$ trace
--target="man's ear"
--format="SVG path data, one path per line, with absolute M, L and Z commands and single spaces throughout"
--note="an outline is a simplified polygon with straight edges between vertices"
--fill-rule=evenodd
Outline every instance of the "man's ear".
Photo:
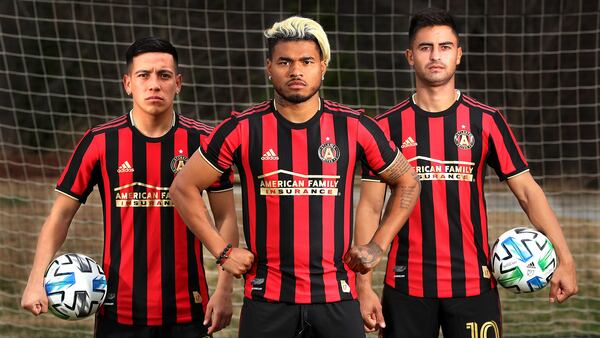
M 127 74 L 125 74 L 122 80 L 124 89 L 128 96 L 130 96 L 132 92 L 131 89 L 131 79 L 129 75 Z
M 410 49 L 406 49 L 405 52 L 405 56 L 407 60 L 408 63 L 412 66 L 414 66 L 413 51 Z

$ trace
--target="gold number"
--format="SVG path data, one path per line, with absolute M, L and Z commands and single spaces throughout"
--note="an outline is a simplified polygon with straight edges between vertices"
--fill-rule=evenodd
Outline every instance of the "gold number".
M 493 338 L 500 338 L 500 331 L 498 326 L 495 321 L 486 321 L 481 327 L 479 331 L 477 322 L 470 322 L 466 323 L 466 329 L 471 332 L 471 338 L 488 338 L 488 331 L 491 327 L 494 332 Z

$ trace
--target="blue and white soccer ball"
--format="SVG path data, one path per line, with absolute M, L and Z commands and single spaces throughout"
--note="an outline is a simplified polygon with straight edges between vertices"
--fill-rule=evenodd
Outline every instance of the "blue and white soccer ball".
M 59 256 L 50 263 L 46 271 L 44 278 L 44 285 L 48 299 L 48 305 L 49 311 L 61 319 L 70 320 L 75 320 L 87 317 L 95 313 L 104 301 L 107 291 L 107 283 L 105 275 L 101 267 L 91 258 L 81 254 L 73 253 L 68 253 Z
M 523 227 L 519 227 L 510 230 L 501 235 L 492 247 L 492 271 L 495 278 L 501 286 L 515 293 L 527 293 L 536 291 L 542 289 L 549 283 L 557 265 L 557 261 L 555 251 L 551 242 L 541 233 L 533 229 Z

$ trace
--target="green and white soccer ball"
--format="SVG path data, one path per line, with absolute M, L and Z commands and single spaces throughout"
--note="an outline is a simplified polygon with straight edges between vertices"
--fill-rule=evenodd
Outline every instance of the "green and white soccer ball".
M 73 253 L 69 253 L 57 257 L 49 264 L 44 277 L 44 285 L 48 299 L 48 308 L 51 313 L 62 319 L 69 320 L 75 320 L 84 318 L 94 314 L 103 303 L 107 292 L 107 283 L 105 275 L 101 267 L 91 258 L 81 254 Z
M 545 287 L 551 279 L 557 265 L 557 261 L 555 251 L 551 242 L 541 233 L 533 229 L 522 227 L 517 227 L 506 232 L 499 237 L 492 247 L 492 271 L 495 278 L 501 286 L 515 293 L 527 293 L 536 291 Z

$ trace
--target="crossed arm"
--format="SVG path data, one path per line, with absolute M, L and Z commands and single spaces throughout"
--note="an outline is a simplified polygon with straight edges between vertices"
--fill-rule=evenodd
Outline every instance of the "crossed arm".
M 355 239 L 356 245 L 349 250 L 345 257 L 345 262 L 352 270 L 365 274 L 374 268 L 379 262 L 393 239 L 408 219 L 415 205 L 420 193 L 420 182 L 414 170 L 402 154 L 398 153 L 396 159 L 389 167 L 379 174 L 380 178 L 390 187 L 391 193 L 383 217 L 379 223 L 379 213 L 376 211 L 377 217 L 366 219 L 360 215 L 360 202 L 357 212 L 357 219 Z M 381 202 L 380 209 L 383 203 L 383 192 L 380 192 Z M 380 183 L 384 192 L 386 186 Z

